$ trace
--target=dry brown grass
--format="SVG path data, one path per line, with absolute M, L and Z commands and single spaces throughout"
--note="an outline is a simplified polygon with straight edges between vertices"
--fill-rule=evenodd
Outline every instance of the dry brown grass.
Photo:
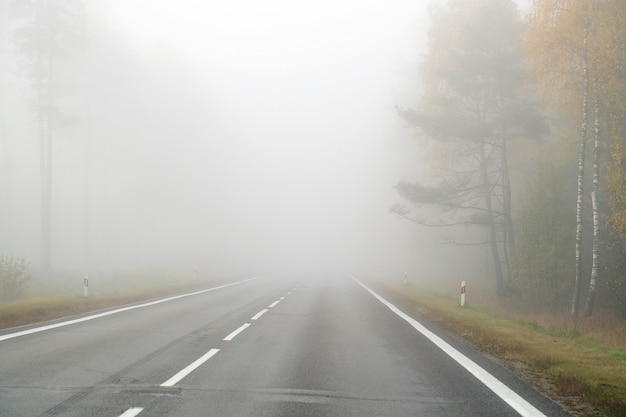
M 539 327 L 551 330 L 556 332 L 573 333 L 611 347 L 626 348 L 626 322 L 610 312 L 597 306 L 592 318 L 580 317 L 575 327 L 569 311 L 569 305 L 557 313 L 533 312 L 513 297 L 506 298 L 502 300 L 497 297 L 491 287 L 482 283 L 472 283 L 468 297 L 468 305 L 493 312 L 503 317 L 534 323 Z M 426 289 L 432 292 L 447 297 L 456 298 L 458 294 L 450 292 L 436 292 L 431 289 Z M 457 281 L 447 283 L 448 287 L 456 289 Z

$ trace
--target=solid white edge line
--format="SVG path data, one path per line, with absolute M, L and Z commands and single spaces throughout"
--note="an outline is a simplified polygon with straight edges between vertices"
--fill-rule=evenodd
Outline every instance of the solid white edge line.
M 278 300 L 274 302 L 268 306 L 268 308 L 272 308 L 276 306 L 276 305 L 280 303 L 280 300 Z
M 132 407 L 119 416 L 120 417 L 134 417 L 141 413 L 143 410 L 143 408 L 137 407 Z
M 440 349 L 462 366 L 523 417 L 548 417 L 524 399 L 522 397 L 467 357 L 425 327 L 417 321 L 403 312 L 391 303 L 362 283 L 355 277 L 348 275 L 351 278 L 394 313 L 406 321 L 414 328 L 421 333 L 432 342 Z
M 93 315 L 80 318 L 34 328 L 4 335 L 0 335 L 0 342 L 11 339 L 36 333 L 71 325 L 104 317 L 132 310 L 146 307 L 182 298 L 196 295 L 240 284 L 268 276 L 270 274 L 266 275 L 255 277 L 233 283 L 223 285 L 202 290 L 161 299 L 146 303 L 121 308 Z
M 204 355 L 189 365 L 159 386 L 164 387 L 171 387 L 180 381 L 200 366 L 217 353 L 219 352 L 219 349 L 212 349 Z
M 258 320 L 262 315 L 268 311 L 270 311 L 267 309 L 263 309 L 250 319 L 253 320 Z
M 231 333 L 222 340 L 226 341 L 230 341 L 233 339 L 240 333 L 252 324 L 249 323 L 246 323 L 240 327 L 236 330 Z

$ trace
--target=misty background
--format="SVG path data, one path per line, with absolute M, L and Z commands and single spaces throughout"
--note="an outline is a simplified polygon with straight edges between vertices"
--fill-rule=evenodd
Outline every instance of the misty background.
M 401 199 L 394 187 L 401 180 L 437 181 L 437 174 L 430 165 L 431 150 L 398 114 L 397 107 L 414 107 L 421 94 L 419 65 L 428 49 L 428 0 L 310 1 L 240 1 L 71 0 L 79 11 L 73 20 L 78 39 L 57 58 L 55 101 L 59 114 L 53 126 L 51 216 L 53 274 L 74 280 L 83 276 L 101 277 L 122 271 L 165 271 L 207 277 L 222 274 L 244 274 L 295 270 L 334 270 L 399 278 L 405 276 L 435 281 L 443 277 L 459 280 L 475 276 L 488 282 L 490 273 L 487 247 L 443 245 L 442 230 L 413 225 L 391 214 L 389 208 Z M 38 140 L 37 95 L 16 35 L 33 17 L 17 9 L 32 2 L 0 1 L 0 254 L 27 259 L 40 279 L 47 274 L 41 269 L 42 243 L 40 144 Z M 470 230 L 460 228 L 447 232 L 463 240 Z
M 387 208 L 399 199 L 393 187 L 399 180 L 425 175 L 412 130 L 398 116 L 394 106 L 413 104 L 419 92 L 418 64 L 427 41 L 426 1 L 305 2 L 267 1 L 206 2 L 189 0 L 177 2 L 136 0 L 102 1 L 85 1 L 84 42 L 61 61 L 58 104 L 66 118 L 54 128 L 52 180 L 52 264 L 58 274 L 99 276 L 119 270 L 165 269 L 197 274 L 268 272 L 289 269 L 330 269 L 400 276 L 405 272 L 422 276 L 468 273 L 467 262 L 441 262 L 455 252 L 481 267 L 483 249 L 441 247 L 439 231 L 416 227 L 392 217 Z M 41 248 L 40 180 L 35 95 L 14 44 L 14 31 L 26 22 L 11 11 L 10 1 L 1 1 L 1 79 L 0 194 L 0 252 L 26 258 L 37 272 Z

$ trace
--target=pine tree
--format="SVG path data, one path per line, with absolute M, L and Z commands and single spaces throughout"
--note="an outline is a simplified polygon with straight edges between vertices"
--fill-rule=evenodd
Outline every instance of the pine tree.
M 523 29 L 516 6 L 512 1 L 486 0 L 476 1 L 470 9 L 464 1 L 456 0 L 433 10 L 429 52 L 421 70 L 426 86 L 426 95 L 415 110 L 400 110 L 401 116 L 410 123 L 419 128 L 431 139 L 449 149 L 448 158 L 459 157 L 454 170 L 444 181 L 434 187 L 408 182 L 400 182 L 396 188 L 403 197 L 416 204 L 432 204 L 444 209 L 457 220 L 436 224 L 418 219 L 401 206 L 392 208 L 395 213 L 419 223 L 431 226 L 443 226 L 463 224 L 479 225 L 487 229 L 486 242 L 489 246 L 499 295 L 504 293 L 508 274 L 508 253 L 514 241 L 511 209 L 511 186 L 508 161 L 509 143 L 512 137 L 522 134 L 534 136 L 544 134 L 546 126 L 525 91 L 527 75 L 522 46 Z

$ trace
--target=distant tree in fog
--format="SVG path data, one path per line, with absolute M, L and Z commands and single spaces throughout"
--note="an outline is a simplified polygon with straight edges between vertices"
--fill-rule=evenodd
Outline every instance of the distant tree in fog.
M 401 196 L 417 205 L 432 205 L 443 209 L 450 220 L 435 222 L 413 216 L 409 210 L 400 205 L 392 207 L 392 211 L 402 217 L 427 226 L 477 225 L 487 229 L 488 235 L 484 242 L 467 242 L 489 244 L 498 294 L 504 294 L 507 280 L 510 247 L 514 244 L 513 224 L 511 210 L 511 185 L 509 169 L 510 140 L 516 136 L 538 137 L 548 132 L 547 126 L 536 110 L 536 104 L 530 99 L 532 91 L 527 88 L 528 75 L 522 47 L 523 27 L 514 1 L 482 0 L 471 3 L 471 8 L 464 0 L 453 0 L 433 10 L 429 52 L 421 69 L 427 93 L 415 109 L 400 109 L 399 113 L 408 122 L 422 131 L 444 151 L 443 158 L 453 161 L 442 179 L 436 184 L 423 184 L 406 181 L 398 183 L 397 189 Z
M 3 200 L 6 201 L 4 185 L 8 175 L 7 170 L 6 139 L 6 104 L 5 81 L 6 73 L 8 69 L 6 56 L 7 52 L 7 40 L 9 31 L 8 24 L 8 4 L 4 2 L 0 2 L 0 192 L 3 196 Z M 3 213 L 4 205 L 0 205 L 0 217 Z
M 52 185 L 53 137 L 55 129 L 72 117 L 62 112 L 58 102 L 60 97 L 67 92 L 67 84 L 62 83 L 69 70 L 67 65 L 71 59 L 85 44 L 85 9 L 81 0 L 14 0 L 12 4 L 12 15 L 19 24 L 14 33 L 14 39 L 20 58 L 21 69 L 31 82 L 36 93 L 36 103 L 34 107 L 37 115 L 40 152 L 42 217 L 42 253 L 41 266 L 44 272 L 50 272 L 52 267 Z

